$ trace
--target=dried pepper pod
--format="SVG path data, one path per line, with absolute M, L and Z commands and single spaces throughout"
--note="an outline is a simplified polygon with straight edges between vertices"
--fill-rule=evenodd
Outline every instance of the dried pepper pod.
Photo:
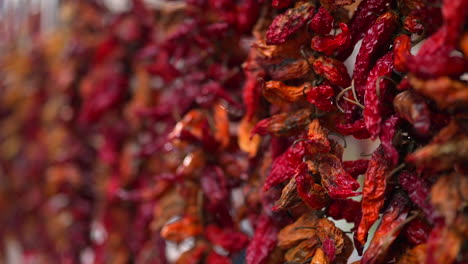
M 290 86 L 286 85 L 282 82 L 278 81 L 269 81 L 265 83 L 262 91 L 265 98 L 271 103 L 279 105 L 283 105 L 289 103 L 298 102 L 304 100 L 304 94 L 310 89 L 311 85 L 310 83 L 305 83 L 300 86 Z
M 308 2 L 297 2 L 294 7 L 289 9 L 283 14 L 277 16 L 269 27 L 266 33 L 266 43 L 269 45 L 276 45 L 284 43 L 288 38 L 290 36 L 301 28 L 308 20 L 312 18 L 315 6 Z
M 358 176 L 364 174 L 367 170 L 369 164 L 369 160 L 363 159 L 358 159 L 360 160 L 345 161 L 343 162 L 343 166 L 344 170 L 348 173 L 354 178 L 356 179 Z
M 332 55 L 336 51 L 341 47 L 349 45 L 350 39 L 350 32 L 348 27 L 345 23 L 340 23 L 339 25 L 341 32 L 335 36 L 314 36 L 311 41 L 311 47 L 312 49 L 323 53 L 328 56 Z
M 309 90 L 306 93 L 306 97 L 307 101 L 315 105 L 320 110 L 328 112 L 332 110 L 334 105 L 333 103 L 335 94 L 332 86 L 325 84 L 324 84 L 317 86 L 313 87 Z
M 267 134 L 270 134 L 278 136 L 281 135 L 285 135 L 296 132 L 306 127 L 310 123 L 311 119 L 312 111 L 306 108 L 296 111 L 291 114 L 287 113 L 283 113 L 279 114 L 273 116 L 259 121 L 252 130 L 251 134 L 258 134 L 263 136 Z
M 329 198 L 326 193 L 324 188 L 320 185 L 315 183 L 314 180 L 309 173 L 308 165 L 306 163 L 302 163 L 296 170 L 296 174 L 294 178 L 297 185 L 297 194 L 306 205 L 312 209 L 317 210 L 324 208 L 327 205 Z
M 347 87 L 352 83 L 347 72 L 346 68 L 342 62 L 331 58 L 325 57 L 320 57 L 313 62 L 313 69 L 317 74 L 322 76 L 333 84 L 342 87 Z
M 380 132 L 382 109 L 381 103 L 384 99 L 386 93 L 390 84 L 389 80 L 388 80 L 383 77 L 389 77 L 392 73 L 394 67 L 393 62 L 393 52 L 391 52 L 378 59 L 374 67 L 370 72 L 367 81 L 364 97 L 364 102 L 365 108 L 363 112 L 364 120 L 372 139 L 375 139 Z
M 400 120 L 398 116 L 394 115 L 390 117 L 382 124 L 382 128 L 379 138 L 380 136 L 381 145 L 385 152 L 387 157 L 391 162 L 391 166 L 396 166 L 399 160 L 399 156 L 398 152 L 394 146 L 393 145 L 393 139 L 395 135 L 398 124 Z
M 410 52 L 411 46 L 411 40 L 410 36 L 402 34 L 402 35 L 397 36 L 394 41 L 393 47 L 394 57 L 394 61 L 395 69 L 400 72 L 407 72 L 407 58 L 411 56 Z
M 358 99 L 362 100 L 364 96 L 367 77 L 368 77 L 368 72 L 371 66 L 372 61 L 379 50 L 387 44 L 396 28 L 397 16 L 394 12 L 389 11 L 379 17 L 366 33 L 362 42 L 361 47 L 357 56 L 353 75 L 354 82 Z M 392 63 L 393 65 L 393 58 Z
M 410 207 L 409 206 L 409 201 L 402 193 L 396 193 L 382 217 L 382 221 L 376 231 L 373 238 L 363 256 L 361 263 L 365 264 L 380 263 L 383 261 L 388 249 L 392 243 L 397 237 L 401 231 L 403 226 L 407 223 L 408 215 Z
M 378 219 L 380 211 L 384 204 L 385 193 L 387 184 L 387 176 L 391 168 L 389 163 L 385 155 L 383 148 L 379 147 L 373 154 L 369 162 L 369 166 L 366 172 L 364 180 L 362 204 L 362 216 L 357 230 L 356 237 L 361 244 L 365 244 L 368 231 L 374 222 Z
M 321 35 L 325 35 L 329 33 L 331 30 L 333 26 L 334 19 L 333 18 L 327 10 L 326 8 L 320 7 L 311 20 L 309 26 L 314 32 Z
M 255 228 L 255 233 L 250 243 L 247 248 L 246 257 L 246 264 L 265 264 L 267 260 L 269 255 L 273 250 L 277 242 L 277 235 L 278 229 L 275 225 L 273 219 L 269 216 L 265 215 L 261 215 L 259 219 Z

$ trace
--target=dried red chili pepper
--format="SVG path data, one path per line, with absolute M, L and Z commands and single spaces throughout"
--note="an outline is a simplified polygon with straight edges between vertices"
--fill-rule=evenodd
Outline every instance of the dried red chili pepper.
M 413 125 L 413 126 L 418 133 L 422 135 L 426 135 L 429 131 L 430 126 L 431 122 L 430 111 L 427 104 L 421 96 L 412 91 L 407 90 L 400 93 L 395 97 L 393 103 L 396 114 L 403 118 Z
M 311 29 L 318 34 L 323 35 L 324 35 L 328 34 L 331 30 L 333 25 L 334 19 L 326 9 L 322 7 L 320 7 L 311 20 L 309 25 L 310 29 Z
M 309 109 L 302 109 L 291 113 L 281 113 L 259 121 L 251 131 L 252 135 L 255 134 L 263 135 L 270 134 L 278 136 L 293 133 L 305 128 L 309 124 L 311 117 L 312 111 Z
M 373 154 L 369 162 L 369 166 L 366 172 L 364 180 L 362 204 L 362 217 L 357 230 L 356 237 L 360 243 L 365 244 L 368 231 L 375 221 L 378 219 L 380 211 L 384 204 L 384 199 L 387 183 L 387 175 L 390 171 L 390 165 L 385 155 L 383 148 L 379 147 Z
M 427 240 L 430 232 L 431 231 L 431 227 L 424 219 L 420 217 L 415 219 L 408 223 L 408 224 L 403 231 L 403 233 L 409 242 L 413 245 L 420 245 L 426 243 Z
M 318 158 L 317 162 L 319 163 L 318 170 L 322 179 L 322 185 L 327 191 L 330 197 L 334 199 L 342 199 L 361 194 L 359 193 L 353 192 L 359 188 L 359 183 L 353 178 L 343 169 L 341 161 L 334 155 L 330 154 L 321 154 Z
M 333 88 L 329 85 L 325 84 L 321 84 L 323 85 L 316 86 L 306 92 L 306 97 L 307 101 L 313 104 L 319 109 L 323 111 L 330 112 L 333 108 L 333 103 L 335 94 Z
M 406 220 L 410 209 L 409 205 L 409 201 L 402 193 L 396 193 L 382 217 L 382 221 L 376 231 L 372 240 L 369 245 L 368 249 L 364 253 L 361 263 L 368 264 L 381 263 L 385 257 L 388 249 L 393 242 L 397 237 L 401 231 L 402 227 L 406 224 Z
M 214 225 L 208 225 L 205 229 L 205 234 L 208 240 L 212 243 L 220 246 L 226 250 L 233 253 L 238 252 L 247 246 L 249 239 L 246 234 L 242 233 L 242 232 L 224 228 L 224 230 Z
M 257 221 L 257 225 L 255 227 L 255 233 L 250 243 L 247 248 L 246 257 L 246 264 L 265 264 L 271 251 L 273 250 L 277 242 L 277 233 L 279 230 L 271 218 L 272 217 L 262 214 Z
M 384 98 L 389 86 L 390 81 L 381 77 L 388 77 L 392 74 L 393 68 L 393 52 L 391 52 L 378 59 L 374 67 L 369 74 L 364 97 L 364 102 L 365 108 L 363 112 L 364 120 L 372 139 L 375 139 L 380 132 L 381 118 L 382 109 L 381 102 Z
M 338 132 L 344 135 L 353 135 L 355 138 L 360 139 L 365 139 L 370 137 L 370 135 L 363 120 L 359 119 L 353 123 L 342 123 L 338 122 L 335 124 Z
M 295 0 L 273 0 L 271 5 L 276 8 L 279 9 L 287 7 L 292 4 L 291 3 Z
M 269 27 L 266 33 L 266 43 L 269 45 L 276 45 L 284 43 L 287 39 L 290 36 L 297 31 L 313 16 L 313 12 L 315 7 L 311 3 L 305 2 L 298 2 L 294 7 L 289 9 L 283 14 L 276 16 L 272 23 Z
M 362 100 L 364 96 L 367 77 L 368 76 L 367 72 L 371 66 L 372 61 L 379 50 L 387 44 L 396 28 L 397 16 L 394 12 L 390 11 L 379 17 L 366 33 L 362 42 L 361 47 L 357 56 L 353 73 L 354 84 L 359 101 Z M 383 65 L 387 65 L 390 63 L 382 61 Z M 393 65 L 393 58 L 392 63 Z
M 396 166 L 398 162 L 399 158 L 399 156 L 398 152 L 393 145 L 393 140 L 399 120 L 400 120 L 398 116 L 394 115 L 390 117 L 382 124 L 382 128 L 380 133 L 380 137 L 381 145 L 383 148 L 385 152 L 385 154 L 390 161 L 392 166 Z
M 311 47 L 312 49 L 323 53 L 329 56 L 333 54 L 337 50 L 341 47 L 348 45 L 350 40 L 350 32 L 347 25 L 343 23 L 340 23 L 339 26 L 342 32 L 335 36 L 314 36 L 311 41 Z
M 339 86 L 344 87 L 348 87 L 351 83 L 348 73 L 344 64 L 340 61 L 331 58 L 325 57 L 320 57 L 313 62 L 313 68 L 316 73 L 322 76 L 333 84 Z
M 344 161 L 343 163 L 343 167 L 346 172 L 350 174 L 353 178 L 357 179 L 359 175 L 361 175 L 365 173 L 368 167 L 369 161 L 370 160 L 364 159 L 360 159 L 358 160 Z
M 402 35 L 404 34 L 397 36 L 394 41 L 393 49 L 394 55 L 394 61 L 395 69 L 400 72 L 407 72 L 406 62 L 408 57 L 412 55 L 410 54 L 411 44 L 411 38 L 407 35 Z
M 211 251 L 206 258 L 206 263 L 209 264 L 230 264 L 232 263 L 229 257 L 221 255 L 220 255 L 214 251 Z
M 264 96 L 269 102 L 273 104 L 282 105 L 295 102 L 300 102 L 304 97 L 304 93 L 310 90 L 311 84 L 307 82 L 299 86 L 290 86 L 286 85 L 282 82 L 278 81 L 269 81 L 265 83 L 262 91 Z
M 337 220 L 345 219 L 347 221 L 353 223 L 357 221 L 361 218 L 361 203 L 350 199 L 346 199 L 344 200 L 333 200 L 330 204 L 326 209 L 327 215 Z
M 302 163 L 296 170 L 295 180 L 297 184 L 297 192 L 299 196 L 304 202 L 307 205 L 312 209 L 319 210 L 326 206 L 328 202 L 329 198 L 326 194 L 325 189 L 321 186 L 314 183 L 314 179 L 309 174 L 308 166 L 306 163 Z
M 373 26 L 375 20 L 386 11 L 387 11 L 392 1 L 390 0 L 365 0 L 360 2 L 357 8 L 349 25 L 350 25 L 351 37 L 350 44 L 342 48 L 339 53 L 338 58 L 344 60 L 352 53 L 352 49 L 359 39 L 363 38 L 366 33 L 371 26 Z

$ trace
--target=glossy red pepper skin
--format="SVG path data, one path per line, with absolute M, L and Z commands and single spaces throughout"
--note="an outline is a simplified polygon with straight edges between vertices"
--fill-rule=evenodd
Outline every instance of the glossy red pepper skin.
M 369 70 L 372 66 L 373 61 L 380 48 L 384 47 L 387 44 L 395 30 L 397 25 L 397 16 L 393 11 L 389 11 L 378 18 L 369 30 L 367 31 L 356 59 L 353 75 L 354 83 L 357 95 L 359 100 L 363 99 L 365 91 L 366 82 Z
M 382 118 L 382 102 L 384 101 L 385 95 L 389 87 L 392 83 L 387 79 L 383 79 L 382 77 L 390 77 L 393 71 L 394 65 L 394 59 L 393 52 L 389 52 L 378 60 L 377 61 L 374 67 L 370 72 L 367 81 L 364 98 L 364 104 L 365 108 L 363 112 L 363 115 L 366 127 L 370 134 L 372 139 L 374 139 L 379 135 Z

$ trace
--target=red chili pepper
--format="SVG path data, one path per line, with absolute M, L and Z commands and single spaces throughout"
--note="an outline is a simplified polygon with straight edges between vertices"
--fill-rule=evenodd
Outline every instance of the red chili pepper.
M 230 252 L 235 253 L 240 251 L 248 245 L 249 239 L 247 235 L 239 231 L 236 231 L 232 229 L 224 228 L 220 228 L 214 225 L 208 225 L 205 229 L 205 234 L 208 240 L 212 243 L 216 245 L 220 246 L 224 249 Z
M 209 264 L 230 264 L 232 263 L 229 257 L 220 255 L 214 251 L 211 251 L 206 258 L 206 263 Z
M 362 264 L 369 264 L 382 263 L 383 259 L 384 259 L 389 248 L 393 242 L 398 236 L 401 231 L 402 227 L 406 224 L 405 220 L 407 219 L 410 208 L 408 199 L 401 193 L 396 193 L 382 217 L 382 221 L 376 231 L 372 240 L 364 254 L 361 261 Z
M 321 56 L 313 62 L 313 68 L 316 73 L 322 76 L 333 84 L 344 88 L 350 86 L 351 82 L 350 78 L 345 66 L 344 66 L 343 62 L 330 58 Z
M 407 72 L 406 62 L 407 58 L 411 56 L 410 52 L 411 46 L 411 40 L 409 36 L 407 35 L 400 35 L 395 38 L 394 43 L 393 51 L 394 53 L 394 61 L 395 69 L 400 72 Z
M 334 199 L 342 199 L 347 198 L 353 196 L 359 195 L 361 193 L 353 192 L 359 188 L 359 183 L 353 178 L 344 170 L 341 162 L 335 155 L 329 154 L 323 154 L 319 156 L 317 161 L 319 165 L 318 170 L 322 179 L 321 181 L 322 185 L 327 191 L 330 197 Z
M 399 158 L 399 156 L 398 152 L 394 146 L 393 145 L 393 139 L 395 134 L 396 128 L 400 120 L 398 116 L 394 115 L 390 117 L 382 124 L 380 135 L 381 146 L 383 147 L 386 156 L 391 162 L 392 166 L 396 166 L 398 162 Z
M 384 204 L 385 194 L 387 183 L 386 177 L 390 170 L 390 165 L 385 155 L 383 148 L 379 147 L 373 154 L 369 164 L 368 170 L 366 172 L 364 180 L 362 203 L 362 217 L 357 230 L 356 237 L 361 244 L 365 244 L 368 232 L 370 228 L 378 218 L 381 210 Z
M 353 74 L 354 84 L 359 101 L 363 99 L 365 91 L 366 82 L 369 70 L 372 65 L 372 61 L 379 50 L 387 44 L 396 28 L 398 16 L 393 11 L 389 11 L 378 18 L 372 26 L 366 33 L 363 40 L 358 54 L 356 58 L 355 66 Z
M 290 36 L 301 28 L 313 15 L 314 10 L 315 6 L 310 3 L 306 2 L 298 2 L 293 8 L 289 8 L 284 14 L 277 15 L 269 27 L 266 33 L 266 43 L 269 45 L 278 45 L 284 43 L 287 39 Z
M 432 227 L 422 218 L 420 217 L 413 220 L 407 225 L 403 231 L 403 233 L 408 240 L 412 245 L 419 245 L 425 243 L 426 243 L 427 240 Z
M 350 37 L 350 32 L 347 25 L 343 23 L 340 23 L 339 26 L 342 32 L 335 36 L 317 36 L 319 35 L 313 37 L 311 43 L 311 47 L 312 49 L 323 53 L 329 56 L 333 54 L 337 50 L 341 47 L 349 45 Z
M 394 98 L 393 105 L 396 113 L 402 118 L 408 121 L 415 129 L 418 133 L 422 135 L 426 135 L 429 131 L 431 123 L 431 114 L 428 106 L 425 101 L 423 97 L 411 90 L 407 90 L 400 93 Z
M 374 67 L 369 74 L 367 81 L 364 99 L 365 108 L 363 112 L 364 120 L 372 139 L 375 139 L 379 135 L 382 116 L 382 109 L 381 103 L 384 99 L 384 97 L 390 83 L 388 79 L 384 79 L 381 77 L 389 77 L 393 71 L 393 52 L 389 52 L 378 60 L 377 61 Z
M 369 164 L 369 160 L 365 159 L 360 159 L 358 160 L 344 161 L 343 163 L 343 167 L 347 173 L 349 173 L 353 178 L 357 179 L 359 175 L 361 175 L 365 173 L 367 169 Z
M 307 101 L 313 104 L 319 109 L 323 111 L 328 112 L 332 110 L 333 109 L 335 94 L 333 89 L 330 85 L 324 84 L 314 87 L 306 93 L 306 97 Z
M 326 35 L 327 34 L 331 31 L 333 24 L 334 20 L 333 18 L 325 8 L 321 7 L 320 7 L 318 11 L 313 17 L 309 25 L 310 29 L 311 29 L 318 34 L 322 35 Z
M 352 52 L 354 46 L 358 40 L 364 37 L 369 28 L 373 25 L 375 20 L 387 10 L 390 6 L 392 0 L 365 0 L 361 1 L 351 20 L 350 25 L 351 36 L 349 45 L 344 46 L 341 48 L 337 57 L 342 60 L 346 59 Z
M 355 138 L 360 139 L 365 139 L 370 137 L 370 135 L 367 129 L 363 119 L 359 119 L 353 123 L 344 123 L 336 122 L 336 128 L 338 132 L 344 135 L 353 135 Z
M 361 218 L 361 203 L 350 199 L 343 200 L 333 200 L 326 210 L 328 216 L 332 217 L 333 219 L 338 220 L 344 219 L 349 222 L 353 223 L 357 221 Z
M 308 165 L 306 163 L 302 163 L 296 170 L 295 178 L 297 185 L 297 192 L 299 196 L 304 202 L 307 205 L 312 209 L 319 210 L 323 208 L 328 204 L 329 198 L 326 193 L 323 187 L 319 185 L 314 183 L 314 180 L 311 175 L 309 175 Z
M 229 200 L 229 190 L 227 185 L 226 178 L 222 169 L 218 167 L 214 166 L 206 166 L 202 173 L 201 180 L 201 186 L 204 193 L 211 206 L 216 207 L 221 204 Z
M 425 214 L 428 219 L 433 223 L 437 222 L 440 217 L 433 206 L 429 201 L 430 189 L 429 183 L 419 176 L 416 172 L 411 172 L 406 170 L 401 172 L 399 176 L 399 181 L 400 185 L 407 193 L 413 203 L 420 207 Z
M 246 264 L 265 264 L 268 259 L 269 255 L 276 245 L 277 241 L 277 234 L 279 230 L 275 225 L 271 217 L 264 214 L 262 214 L 257 221 L 255 228 L 255 233 L 247 249 L 246 254 Z

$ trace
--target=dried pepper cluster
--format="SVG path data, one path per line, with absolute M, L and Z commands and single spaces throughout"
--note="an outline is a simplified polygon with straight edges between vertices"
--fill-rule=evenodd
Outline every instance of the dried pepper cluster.
M 5 258 L 11 243 L 19 243 L 24 263 L 204 263 L 213 264 L 236 263 L 258 264 L 273 263 L 346 263 L 355 249 L 363 258 L 356 263 L 466 263 L 468 248 L 468 82 L 468 0 L 308 0 L 188 0 L 184 2 L 163 2 L 151 9 L 141 0 L 133 0 L 131 9 L 121 14 L 112 14 L 96 1 L 63 1 L 60 11 L 65 27 L 47 39 L 30 28 L 31 44 L 27 47 L 11 45 L 2 57 L 0 72 L 4 79 L 0 89 L 0 258 Z M 330 135 L 379 140 L 380 146 L 366 159 L 342 160 L 346 145 L 332 139 Z M 344 63 L 361 39 L 351 76 Z M 340 230 L 333 220 L 344 220 L 355 226 L 349 231 Z M 176 257 L 170 249 L 180 243 L 190 246 Z M 368 231 L 381 218 L 373 237 Z M 418 52 L 410 52 L 422 40 Z

